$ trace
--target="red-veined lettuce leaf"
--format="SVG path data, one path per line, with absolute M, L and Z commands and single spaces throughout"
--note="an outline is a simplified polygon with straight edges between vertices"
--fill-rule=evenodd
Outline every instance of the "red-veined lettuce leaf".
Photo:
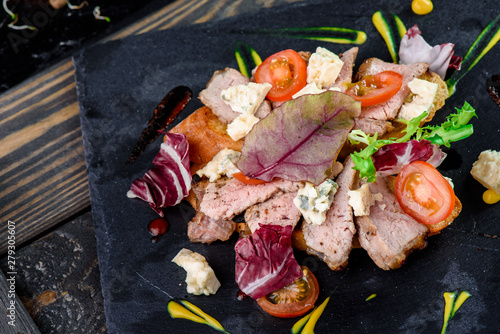
M 192 177 L 190 172 L 189 155 L 189 145 L 186 136 L 183 134 L 165 133 L 166 139 L 161 145 L 160 149 L 153 162 L 153 167 L 141 178 L 136 179 L 132 184 L 130 191 L 126 194 L 130 198 L 139 198 L 147 202 L 160 216 L 164 216 L 162 209 L 171 206 L 177 205 L 181 200 L 187 196 L 191 188 L 191 181 Z
M 302 96 L 284 103 L 256 124 L 247 135 L 237 167 L 248 177 L 269 181 L 276 177 L 294 181 L 306 180 L 314 184 L 320 184 L 328 175 L 328 171 L 331 167 L 346 139 L 349 132 L 354 127 L 354 118 L 359 116 L 361 108 L 360 103 L 346 94 L 333 91 L 328 91 L 320 94 Z
M 429 69 L 439 75 L 443 79 L 444 79 L 454 52 L 454 44 L 450 43 L 440 44 L 442 45 L 430 46 L 423 38 L 417 25 L 415 25 L 409 29 L 403 37 L 400 44 L 399 56 L 401 64 L 409 64 L 417 62 L 424 62 L 430 65 Z M 455 56 L 453 66 L 456 67 L 456 62 L 459 58 Z
M 414 161 L 423 161 L 427 162 L 435 167 L 438 167 L 446 157 L 446 153 L 442 152 L 438 145 L 433 144 L 427 140 L 412 140 L 402 143 L 393 143 L 382 146 L 378 151 L 373 154 L 372 157 L 376 170 L 384 176 L 398 174 L 401 169 L 406 165 Z
M 302 271 L 294 256 L 291 241 L 292 226 L 260 225 L 260 228 L 255 231 L 250 237 L 240 239 L 235 245 L 236 258 L 235 273 L 235 279 L 241 291 L 253 298 L 257 299 L 283 287 L 293 282 L 298 278 L 302 276 Z

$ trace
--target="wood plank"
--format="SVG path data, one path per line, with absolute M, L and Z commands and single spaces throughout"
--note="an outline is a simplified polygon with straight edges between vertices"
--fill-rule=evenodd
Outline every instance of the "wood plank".
M 24 322 L 31 324 L 30 330 L 24 330 L 20 327 L 7 326 L 8 322 L 1 318 L 9 313 L 0 312 L 0 333 L 39 333 L 36 329 L 37 325 L 41 333 L 70 333 L 75 334 L 102 333 L 106 332 L 103 298 L 100 286 L 100 275 L 97 258 L 96 242 L 90 210 L 82 215 L 36 241 L 25 247 L 16 251 L 16 271 L 15 280 L 16 292 L 19 297 L 16 304 L 16 319 L 22 318 Z M 10 302 L 10 298 L 4 298 L 6 292 L 10 291 L 10 284 L 6 287 L 5 278 L 0 277 L 0 295 L 4 304 L 0 304 L 0 309 Z M 0 269 L 7 273 L 9 271 L 6 257 L 0 259 Z M 20 320 L 15 322 L 21 324 Z
M 0 255 L 5 253 L 7 246 L 7 221 L 14 221 L 18 225 L 17 238 L 18 246 L 90 205 L 83 150 L 74 77 L 74 70 L 70 59 L 66 59 L 27 81 L 2 94 L 0 98 L 0 195 Z M 243 13 L 253 12 L 265 6 L 273 6 L 298 1 L 296 0 L 275 0 L 264 3 L 259 0 L 246 1 L 214 0 L 179 0 L 167 6 L 151 16 L 111 36 L 107 37 L 103 41 L 175 26 L 211 21 Z
M 16 288 L 12 288 L 16 286 L 16 275 L 7 275 L 9 280 L 0 269 L 0 299 L 3 303 L 0 303 L 0 333 L 5 334 L 16 334 L 21 333 L 40 334 L 40 331 L 25 308 L 17 294 L 15 294 Z

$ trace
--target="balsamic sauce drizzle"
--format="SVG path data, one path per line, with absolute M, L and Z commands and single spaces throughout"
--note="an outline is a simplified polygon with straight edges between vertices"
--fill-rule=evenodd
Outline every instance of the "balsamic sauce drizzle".
M 192 95 L 192 91 L 186 86 L 177 86 L 167 93 L 167 94 L 158 105 L 154 111 L 153 117 L 149 121 L 147 126 L 143 131 L 136 145 L 132 151 L 129 158 L 126 163 L 133 163 L 145 150 L 152 142 L 160 136 L 162 130 L 163 130 L 174 121 L 177 115 L 184 109 L 191 99 Z
M 497 105 L 500 107 L 500 75 L 494 75 L 487 79 L 486 83 L 486 87 L 490 95 Z

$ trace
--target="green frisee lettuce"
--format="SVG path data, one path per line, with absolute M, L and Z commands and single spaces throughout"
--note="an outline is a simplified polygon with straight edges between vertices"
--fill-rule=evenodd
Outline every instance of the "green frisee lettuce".
M 440 125 L 432 125 L 420 127 L 420 122 L 429 114 L 425 112 L 409 121 L 403 120 L 397 120 L 406 124 L 406 129 L 402 131 L 404 134 L 402 138 L 377 139 L 377 134 L 371 136 L 365 133 L 361 130 L 352 130 L 347 137 L 351 144 L 358 144 L 363 143 L 368 146 L 361 151 L 352 153 L 351 156 L 355 165 L 354 169 L 360 170 L 360 178 L 366 178 L 368 182 L 374 182 L 376 178 L 376 170 L 371 156 L 380 148 L 385 145 L 393 143 L 401 143 L 406 142 L 412 139 L 419 140 L 429 140 L 432 144 L 443 145 L 450 148 L 450 142 L 455 142 L 466 138 L 473 134 L 473 125 L 468 123 L 476 115 L 474 108 L 469 103 L 465 102 L 462 108 L 455 108 L 457 112 L 448 116 L 445 122 Z

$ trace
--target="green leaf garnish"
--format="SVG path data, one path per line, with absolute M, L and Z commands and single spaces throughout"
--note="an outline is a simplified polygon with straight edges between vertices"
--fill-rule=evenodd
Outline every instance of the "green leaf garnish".
M 374 182 L 376 179 L 376 170 L 371 157 L 378 149 L 387 144 L 396 143 L 403 143 L 412 139 L 419 140 L 428 140 L 434 144 L 450 147 L 450 143 L 458 141 L 466 138 L 473 134 L 473 125 L 468 123 L 472 118 L 477 115 L 474 109 L 468 102 L 464 102 L 463 108 L 455 108 L 457 112 L 448 116 L 445 122 L 440 125 L 430 125 L 419 128 L 421 120 L 427 116 L 427 111 L 409 121 L 403 120 L 397 120 L 406 124 L 405 135 L 398 139 L 378 139 L 376 134 L 372 136 L 368 135 L 361 130 L 352 130 L 348 136 L 348 140 L 353 144 L 365 143 L 367 147 L 360 151 L 351 153 L 351 156 L 355 165 L 354 169 L 359 170 L 361 178 L 366 178 L 368 182 Z

